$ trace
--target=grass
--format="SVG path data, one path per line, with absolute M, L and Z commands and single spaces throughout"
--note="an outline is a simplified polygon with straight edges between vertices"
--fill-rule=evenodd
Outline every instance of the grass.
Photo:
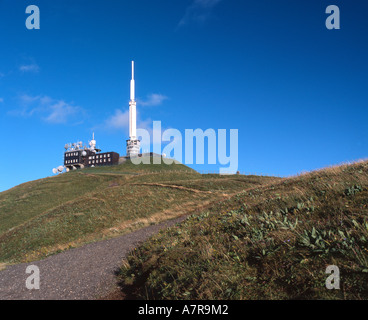
M 34 261 L 70 248 L 80 246 L 86 243 L 118 236 L 145 226 L 202 210 L 212 203 L 226 199 L 232 194 L 256 185 L 260 186 L 279 179 L 267 177 L 225 176 L 200 175 L 195 171 L 181 164 L 165 165 L 135 165 L 128 161 L 121 165 L 106 167 L 88 168 L 23 184 L 4 192 L 0 193 L 0 263 L 13 263 Z
M 121 270 L 122 289 L 131 292 L 133 297 L 147 299 L 368 299 L 368 161 L 333 167 L 286 179 L 275 180 L 259 185 L 248 180 L 248 189 L 236 192 L 237 186 L 246 177 L 212 178 L 205 183 L 200 179 L 182 181 L 182 185 L 199 190 L 234 191 L 233 196 L 220 202 L 214 202 L 200 213 L 192 215 L 183 223 L 158 234 L 130 253 Z M 326 290 L 325 282 L 328 276 L 325 272 L 328 265 L 336 265 L 340 268 L 341 290 Z
M 4 192 L 0 193 L 0 234 L 16 226 L 26 223 L 41 213 L 58 206 L 66 202 L 77 198 L 89 192 L 91 192 L 106 184 L 109 179 L 102 176 L 86 176 L 79 180 L 80 175 L 73 173 L 66 175 L 61 175 L 53 177 L 34 181 L 20 185 Z

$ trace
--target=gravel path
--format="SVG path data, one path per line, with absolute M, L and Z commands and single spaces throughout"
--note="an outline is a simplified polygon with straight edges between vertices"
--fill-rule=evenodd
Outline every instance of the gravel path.
M 69 300 L 78 299 L 95 299 L 102 296 L 105 296 L 117 288 L 116 279 L 114 273 L 120 267 L 122 259 L 133 249 L 140 243 L 159 231 L 184 220 L 185 216 L 151 226 L 117 238 L 88 244 L 82 247 L 69 250 L 56 255 L 51 256 L 43 260 L 30 263 L 9 266 L 4 270 L 0 272 L 0 300 L 18 300 L 29 299 L 46 300 L 65 299 Z M 26 287 L 26 279 L 31 275 L 26 273 L 26 268 L 30 265 L 36 265 L 40 271 L 40 290 L 28 290 Z

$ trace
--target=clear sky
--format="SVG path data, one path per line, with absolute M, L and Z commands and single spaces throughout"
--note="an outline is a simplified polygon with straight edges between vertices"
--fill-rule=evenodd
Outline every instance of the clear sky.
M 52 175 L 51 169 L 63 163 L 64 143 L 79 141 L 88 142 L 94 130 L 99 148 L 125 155 L 125 141 L 128 135 L 127 113 L 129 98 L 130 60 L 135 60 L 139 126 L 148 126 L 154 120 L 161 120 L 164 128 L 191 129 L 239 129 L 239 171 L 285 176 L 357 159 L 366 158 L 368 153 L 368 2 L 364 0 L 161 0 L 0 0 L 0 192 L 23 182 Z M 26 7 L 31 4 L 38 5 L 41 13 L 41 30 L 29 30 L 25 28 Z M 325 9 L 330 4 L 338 5 L 341 11 L 341 30 L 327 30 Z M 218 170 L 219 165 L 195 165 L 197 170 Z

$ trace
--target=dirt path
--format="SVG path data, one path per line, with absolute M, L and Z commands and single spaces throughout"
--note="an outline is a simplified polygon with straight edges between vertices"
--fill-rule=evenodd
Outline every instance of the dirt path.
M 0 300 L 12 300 L 35 299 L 41 300 L 45 299 L 49 300 L 60 299 L 94 299 L 105 296 L 117 289 L 116 279 L 114 273 L 120 266 L 123 258 L 140 243 L 144 241 L 160 230 L 171 226 L 179 222 L 183 221 L 186 217 L 180 217 L 175 219 L 151 226 L 117 238 L 88 244 L 80 248 L 72 249 L 36 262 L 8 266 L 5 270 L 0 271 Z M 26 279 L 31 275 L 26 273 L 26 268 L 30 265 L 36 265 L 40 271 L 40 290 L 28 290 L 26 287 Z

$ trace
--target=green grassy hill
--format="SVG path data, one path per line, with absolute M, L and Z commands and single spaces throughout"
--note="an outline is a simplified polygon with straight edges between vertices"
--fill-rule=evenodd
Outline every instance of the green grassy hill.
M 330 168 L 287 179 L 276 181 L 237 193 L 230 198 L 215 204 L 190 217 L 186 221 L 155 236 L 131 253 L 121 270 L 123 292 L 131 292 L 133 297 L 163 299 L 368 299 L 368 161 L 353 164 Z M 339 266 L 341 278 L 341 290 L 329 290 L 324 286 L 328 276 L 325 272 L 328 265 Z M 187 180 L 185 186 L 193 186 L 193 181 Z M 242 181 L 234 177 L 230 184 Z M 223 180 L 213 180 L 222 184 Z
M 93 241 L 114 237 L 136 229 L 180 216 L 201 211 L 212 203 L 228 198 L 235 193 L 279 179 L 267 177 L 202 175 L 182 164 L 164 165 L 135 165 L 128 161 L 121 165 L 108 167 L 88 168 L 23 184 L 4 192 L 0 193 L 0 264 L 33 261 L 61 251 Z

